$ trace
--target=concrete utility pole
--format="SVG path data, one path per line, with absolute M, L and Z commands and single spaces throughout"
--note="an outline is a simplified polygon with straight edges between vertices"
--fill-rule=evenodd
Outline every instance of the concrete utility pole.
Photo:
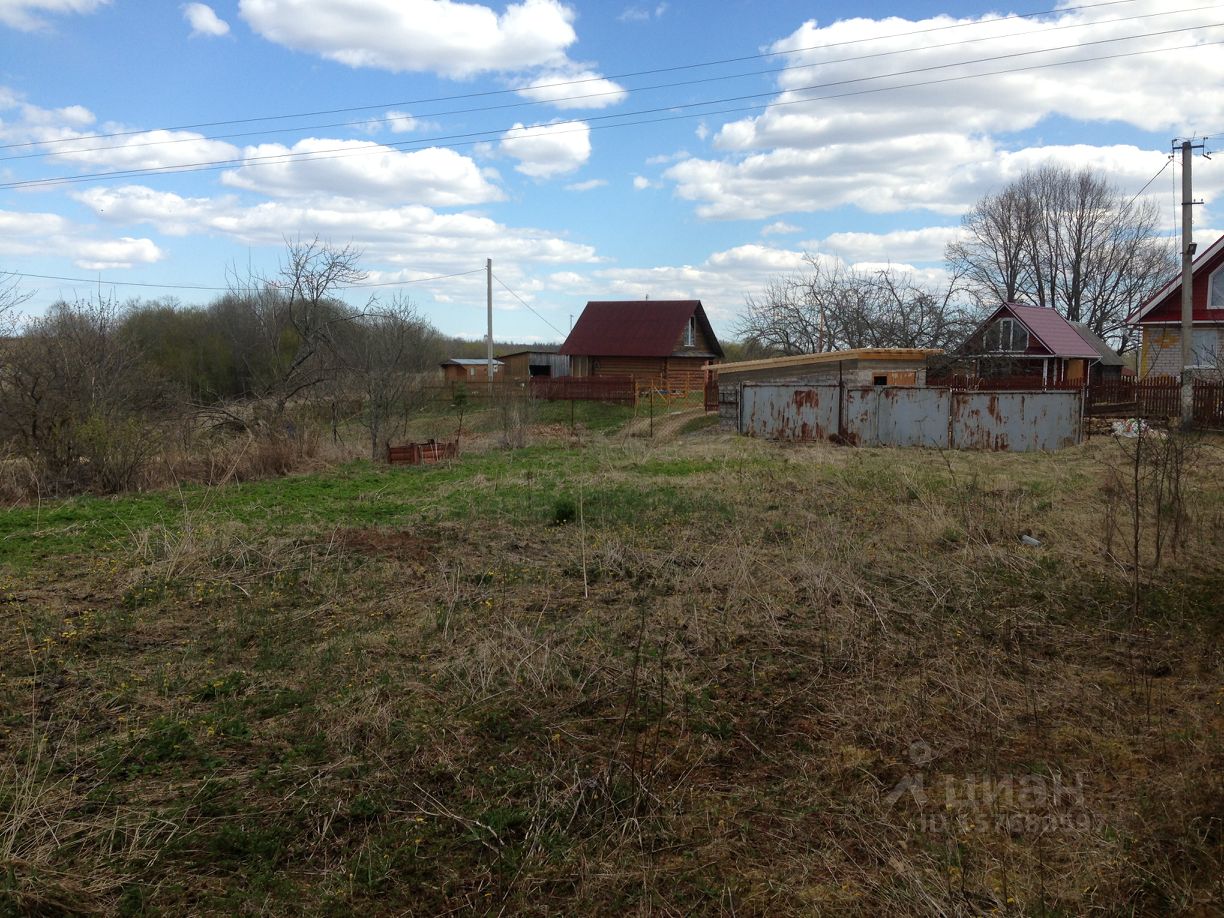
M 493 307 L 493 284 L 492 261 L 489 257 L 486 261 L 487 285 L 487 374 L 488 388 L 492 391 L 494 380 Z
M 1181 144 L 1182 170 L 1182 272 L 1181 295 L 1181 421 L 1183 429 L 1191 426 L 1193 419 L 1193 382 L 1187 370 L 1193 364 L 1193 239 L 1192 224 L 1193 218 L 1192 169 L 1193 146 L 1191 141 L 1187 140 Z
M 1180 145 L 1182 172 L 1182 243 L 1181 320 L 1181 422 L 1183 428 L 1189 428 L 1193 422 L 1193 377 L 1187 370 L 1194 364 L 1193 333 L 1193 262 L 1195 247 L 1193 240 L 1193 207 L 1197 202 L 1193 200 L 1192 185 L 1192 164 L 1193 152 L 1197 149 L 1206 155 L 1205 140 L 1197 143 L 1192 140 L 1183 140 Z M 1178 145 L 1175 139 L 1173 146 L 1176 154 Z

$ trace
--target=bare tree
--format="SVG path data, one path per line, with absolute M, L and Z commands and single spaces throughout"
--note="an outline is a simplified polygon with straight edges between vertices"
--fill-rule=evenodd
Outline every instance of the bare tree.
M 939 287 L 922 284 L 909 274 L 896 270 L 858 271 L 842 266 L 830 267 L 815 257 L 807 256 L 810 273 L 772 280 L 762 295 L 747 298 L 746 311 L 735 331 L 754 350 L 775 354 L 800 354 L 847 348 L 882 347 L 951 348 L 972 328 L 971 314 L 959 301 L 957 288 L 952 282 Z
M 370 436 L 371 459 L 376 459 L 391 439 L 402 431 L 409 413 L 420 401 L 422 374 L 436 364 L 441 352 L 441 337 L 419 314 L 409 300 L 396 298 L 389 306 L 371 309 L 367 315 L 351 329 L 346 348 L 347 388 L 362 400 L 358 419 Z
M 0 272 L 0 339 L 9 337 L 15 329 L 17 308 L 31 298 L 32 292 L 22 290 L 16 277 Z
M 257 278 L 246 284 L 231 281 L 231 292 L 222 308 L 232 308 L 236 316 L 232 328 L 236 353 L 244 361 L 254 396 L 271 399 L 277 419 L 282 418 L 289 400 L 334 377 L 342 368 L 338 344 L 348 328 L 365 314 L 349 307 L 338 297 L 341 290 L 365 280 L 366 275 L 359 267 L 361 252 L 348 245 L 336 247 L 315 237 L 308 241 L 286 239 L 286 253 L 277 277 Z
M 1127 343 L 1124 319 L 1131 309 L 1152 294 L 1175 270 L 1172 247 L 1157 235 L 1158 209 L 1154 202 L 1127 198 L 1095 170 L 1049 165 L 1029 171 L 1005 188 L 982 198 L 962 220 L 963 238 L 947 245 L 945 257 L 979 305 L 993 307 L 1004 301 L 1055 308 L 1069 320 L 1087 324 L 1097 335 Z

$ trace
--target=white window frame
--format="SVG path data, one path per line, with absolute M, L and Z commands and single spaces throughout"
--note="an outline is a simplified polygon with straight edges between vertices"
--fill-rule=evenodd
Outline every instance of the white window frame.
M 684 335 L 683 346 L 687 347 L 691 347 L 695 346 L 696 330 L 696 320 L 694 315 L 687 322 Z
M 1215 270 L 1209 277 L 1207 305 L 1208 309 L 1224 309 L 1224 264 Z
M 1218 349 L 1220 341 L 1217 330 L 1213 325 L 1203 328 L 1193 328 L 1192 333 L 1192 366 L 1216 368 L 1221 365 Z

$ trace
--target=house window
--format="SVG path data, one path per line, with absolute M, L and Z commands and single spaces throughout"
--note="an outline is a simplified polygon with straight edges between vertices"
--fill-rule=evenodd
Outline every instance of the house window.
M 1202 367 L 1217 367 L 1221 365 L 1220 356 L 1218 349 L 1219 339 L 1215 328 L 1211 328 L 1205 329 L 1194 329 L 1192 337 L 1192 365 Z M 1224 276 L 1219 280 L 1224 286 Z
M 687 347 L 691 347 L 695 346 L 696 330 L 696 321 L 695 316 L 689 318 L 688 322 L 685 328 L 683 342 L 683 346 Z
M 1215 271 L 1210 277 L 1209 282 L 1208 304 L 1211 309 L 1224 309 L 1224 265 Z
M 1012 353 L 1025 351 L 1028 346 L 1028 333 L 1026 328 L 1013 318 L 1001 318 L 985 333 L 985 351 Z
M 468 373 L 469 377 L 474 377 L 475 375 L 475 368 L 473 367 L 469 367 L 468 369 Z

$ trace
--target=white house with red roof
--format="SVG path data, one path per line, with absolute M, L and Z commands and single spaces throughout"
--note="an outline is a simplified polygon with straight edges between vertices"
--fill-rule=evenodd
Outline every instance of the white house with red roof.
M 1195 258 L 1192 267 L 1192 341 L 1194 365 L 1219 368 L 1224 361 L 1224 235 Z M 1128 316 L 1127 324 L 1138 327 L 1142 333 L 1139 366 L 1139 376 L 1179 376 L 1181 369 L 1181 277 L 1180 273 Z
M 1006 303 L 1000 305 L 966 340 L 959 351 L 959 356 L 973 360 L 975 375 L 982 377 L 1028 377 L 1037 385 L 1093 380 L 1120 373 L 1121 360 L 1099 337 L 1065 318 L 1053 308 Z

